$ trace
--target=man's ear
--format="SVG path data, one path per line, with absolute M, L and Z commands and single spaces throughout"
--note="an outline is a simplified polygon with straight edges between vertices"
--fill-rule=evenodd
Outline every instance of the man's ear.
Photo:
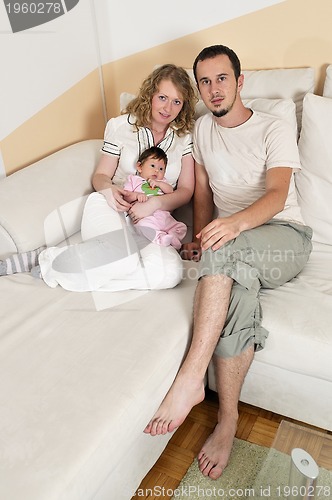
M 238 79 L 238 91 L 240 92 L 242 90 L 244 83 L 244 74 L 240 74 L 239 78 Z

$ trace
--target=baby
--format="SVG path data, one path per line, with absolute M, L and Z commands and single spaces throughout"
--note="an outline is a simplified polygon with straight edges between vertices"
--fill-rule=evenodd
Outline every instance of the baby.
M 124 196 L 125 200 L 130 203 L 138 202 L 143 203 L 147 201 L 149 196 L 168 194 L 173 192 L 173 188 L 167 181 L 165 177 L 165 173 L 167 162 L 167 155 L 160 147 L 152 147 L 145 150 L 140 156 L 137 162 L 137 174 L 128 176 L 127 180 L 124 185 L 124 189 L 131 192 Z M 160 245 L 166 246 L 170 245 L 179 250 L 181 247 L 181 241 L 186 234 L 187 228 L 185 224 L 174 219 L 171 215 L 169 211 L 160 210 L 156 210 L 153 214 L 140 220 L 135 224 L 135 228 L 148 239 L 153 242 Z

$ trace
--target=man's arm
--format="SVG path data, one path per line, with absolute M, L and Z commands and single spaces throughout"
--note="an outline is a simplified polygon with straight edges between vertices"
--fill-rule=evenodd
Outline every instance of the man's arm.
M 214 209 L 213 194 L 209 184 L 209 179 L 204 166 L 195 162 L 195 187 L 193 199 L 193 215 L 194 219 L 193 228 L 193 241 L 200 244 L 200 240 L 197 236 L 206 225 L 213 219 Z
M 288 167 L 276 167 L 268 170 L 266 176 L 266 191 L 264 195 L 247 208 L 228 217 L 218 218 L 214 220 L 203 228 L 199 234 L 202 250 L 205 250 L 211 247 L 215 250 L 219 249 L 222 245 L 238 236 L 243 231 L 257 227 L 265 223 L 278 213 L 283 210 L 287 196 L 292 173 L 292 169 Z
M 197 236 L 201 231 L 213 218 L 214 208 L 213 195 L 209 184 L 209 180 L 204 166 L 195 162 L 195 188 L 193 198 L 193 241 L 190 243 L 184 244 L 181 251 L 181 255 L 183 259 L 198 261 L 201 255 L 201 244 L 200 240 Z

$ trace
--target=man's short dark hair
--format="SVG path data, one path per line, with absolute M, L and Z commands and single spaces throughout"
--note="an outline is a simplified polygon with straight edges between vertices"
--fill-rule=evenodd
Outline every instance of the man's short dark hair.
M 193 70 L 196 83 L 198 83 L 197 80 L 196 71 L 198 62 L 203 61 L 210 58 L 213 58 L 219 55 L 227 55 L 229 58 L 235 75 L 236 81 L 237 81 L 241 73 L 241 64 L 239 59 L 237 55 L 233 50 L 226 46 L 222 45 L 213 45 L 204 48 L 198 55 L 195 60 L 193 64 Z

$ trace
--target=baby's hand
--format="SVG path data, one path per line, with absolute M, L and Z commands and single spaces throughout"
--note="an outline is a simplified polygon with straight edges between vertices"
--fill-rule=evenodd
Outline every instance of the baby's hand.
M 137 193 L 137 200 L 139 203 L 143 203 L 147 201 L 148 200 L 148 196 L 143 193 Z
M 151 188 L 154 189 L 157 187 L 159 187 L 159 181 L 158 181 L 154 179 L 148 179 L 148 182 Z
M 149 184 L 152 190 L 157 188 L 165 194 L 169 194 L 173 192 L 173 187 L 167 182 L 161 180 L 149 179 L 148 180 Z

